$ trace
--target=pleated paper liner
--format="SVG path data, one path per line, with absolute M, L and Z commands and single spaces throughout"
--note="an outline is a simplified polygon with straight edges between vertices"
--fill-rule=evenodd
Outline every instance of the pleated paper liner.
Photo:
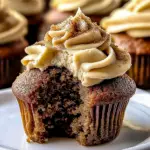
M 18 101 L 20 109 L 22 120 L 23 125 L 26 135 L 28 136 L 27 141 L 29 142 L 33 141 L 34 142 L 43 143 L 48 141 L 47 134 L 46 136 L 44 125 L 43 127 L 42 119 L 39 118 L 39 115 L 34 112 L 33 111 L 32 104 L 30 104 L 18 99 Z
M 129 71 L 128 70 L 128 75 L 134 80 L 137 86 L 137 87 L 145 89 L 150 89 L 150 55 L 135 55 L 131 54 L 132 60 L 132 65 Z
M 29 140 L 32 139 L 32 135 L 34 127 L 33 118 L 32 112 L 30 106 L 23 102 L 24 101 L 18 100 L 19 105 L 22 119 L 22 121 L 25 132 L 29 138 Z
M 128 103 L 128 100 L 125 101 L 121 102 L 116 102 L 109 104 L 104 104 L 96 106 L 92 107 L 94 108 L 89 108 L 89 116 L 88 120 L 92 120 L 91 124 L 88 126 L 84 124 L 87 122 L 86 118 L 82 125 L 83 126 L 85 125 L 84 129 L 88 130 L 90 132 L 86 135 L 85 136 L 84 132 L 78 132 L 80 133 L 77 139 L 81 145 L 95 145 L 105 143 L 111 141 L 116 138 L 120 131 L 122 124 L 126 107 Z M 48 137 L 47 139 L 46 134 L 42 121 L 42 120 L 39 119 L 39 115 L 32 111 L 32 105 L 25 102 L 21 100 L 18 100 L 18 101 L 20 108 L 23 123 L 24 129 L 28 137 L 28 142 L 32 141 L 36 142 L 43 143 L 48 141 Z
M 122 126 L 125 110 L 128 103 L 128 99 L 127 101 L 120 102 L 116 102 L 111 104 L 106 104 L 98 105 L 92 108 L 91 111 L 91 117 L 93 121 L 94 129 L 97 135 L 96 135 L 99 140 L 99 143 L 103 143 L 108 142 L 116 138 L 119 133 Z
M 1 59 L 0 57 L 0 88 L 3 88 L 10 87 L 12 83 L 19 74 L 21 70 L 21 65 L 20 61 L 21 57 L 16 57 L 18 58 L 9 58 Z

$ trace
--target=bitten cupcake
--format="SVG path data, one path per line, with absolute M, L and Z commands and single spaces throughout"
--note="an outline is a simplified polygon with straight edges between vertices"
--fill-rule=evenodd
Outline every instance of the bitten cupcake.
M 50 7 L 51 5 L 51 8 L 49 12 L 44 16 L 44 22 L 40 30 L 39 38 L 37 39 L 41 40 L 43 39 L 45 34 L 49 28 L 50 25 L 62 22 L 63 21 L 72 15 L 74 15 L 78 8 L 80 7 L 85 14 L 89 16 L 92 20 L 93 21 L 99 23 L 100 19 L 107 15 L 113 10 L 118 7 L 122 4 L 123 0 L 85 0 L 51 0 Z
M 125 49 L 131 54 L 132 58 L 132 66 L 128 73 L 135 81 L 138 87 L 143 88 L 150 88 L 150 1 L 148 0 L 132 0 L 124 7 L 113 12 L 110 17 L 106 18 L 107 19 L 102 20 L 102 27 L 106 29 L 109 33 L 112 33 L 115 43 L 121 48 Z
M 24 48 L 28 45 L 26 40 L 24 38 L 27 32 L 27 20 L 20 14 L 15 11 L 12 10 L 7 8 L 5 4 L 6 1 L 2 0 L 0 0 L 0 88 L 9 87 L 10 87 L 15 78 L 19 75 L 21 67 L 20 61 L 21 59 L 24 55 Z
M 27 70 L 18 77 L 13 84 L 12 88 L 13 92 L 17 99 L 19 104 L 23 123 L 25 131 L 28 137 L 28 141 L 32 141 L 40 143 L 46 142 L 50 137 L 57 136 L 75 137 L 78 142 L 83 145 L 96 145 L 111 141 L 116 138 L 120 131 L 124 115 L 125 109 L 131 96 L 134 94 L 136 87 L 134 81 L 124 73 L 131 67 L 131 59 L 129 54 L 125 51 L 118 49 L 112 42 L 110 36 L 95 23 L 91 22 L 90 18 L 86 17 L 79 9 L 76 15 L 57 25 L 52 25 L 50 29 L 45 36 L 44 40 L 26 48 L 25 50 L 28 55 L 22 59 L 22 63 L 26 66 Z
M 28 32 L 27 37 L 26 37 L 30 45 L 31 44 L 32 44 L 36 42 L 37 41 L 38 31 L 39 33 L 39 28 L 42 22 L 42 16 L 44 8 L 44 2 L 45 4 L 44 0 L 8 0 L 8 6 L 13 9 L 14 9 L 22 14 L 27 18 L 28 22 Z

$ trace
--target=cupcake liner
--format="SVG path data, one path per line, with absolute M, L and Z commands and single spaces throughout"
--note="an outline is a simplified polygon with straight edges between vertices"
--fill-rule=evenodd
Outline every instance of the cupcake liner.
M 115 138 L 116 138 L 120 131 L 122 124 L 124 116 L 124 114 L 126 107 L 128 103 L 128 101 L 123 101 L 125 102 L 116 102 L 113 104 L 106 104 L 95 106 L 92 108 L 91 109 L 91 116 L 93 123 L 93 128 L 96 133 L 96 134 L 98 141 L 96 142 L 100 143 L 104 143 L 113 140 Z
M 24 129 L 27 136 L 28 137 L 27 140 L 29 142 L 33 141 L 34 142 L 42 143 L 47 142 L 48 139 L 46 134 L 45 129 L 43 125 L 42 120 L 42 119 L 38 117 L 40 116 L 33 111 L 33 107 L 32 104 L 30 104 L 18 99 L 18 102 L 20 109 L 21 116 Z
M 20 100 L 18 100 L 18 101 L 20 108 L 21 115 L 22 119 L 23 125 L 25 132 L 28 136 L 30 138 L 33 132 L 33 125 L 32 121 L 33 123 L 33 118 L 31 109 L 28 104 L 25 103 Z
M 120 131 L 122 125 L 125 109 L 128 103 L 128 101 L 125 101 L 121 102 L 116 102 L 109 104 L 104 104 L 95 106 L 91 108 L 90 107 L 89 115 L 85 115 L 90 117 L 84 118 L 83 124 L 78 123 L 76 127 L 79 129 L 78 132 L 75 132 L 77 141 L 82 145 L 87 145 L 85 146 L 91 145 L 95 145 L 100 144 L 111 141 L 112 140 L 116 138 Z M 36 111 L 33 111 L 33 107 L 32 104 L 29 104 L 21 100 L 18 100 L 18 101 L 20 108 L 24 129 L 28 137 L 27 141 L 32 141 L 40 143 L 43 143 L 48 141 L 48 136 L 45 130 L 44 125 L 42 121 L 39 117 L 39 114 L 36 115 Z M 88 122 L 91 118 L 92 122 L 88 125 L 86 125 L 90 122 Z M 80 127 L 80 124 L 83 128 L 83 131 Z
M 18 76 L 21 69 L 20 58 L 21 60 L 20 56 L 19 58 L 15 58 L 1 59 L 0 57 L 0 88 L 3 88 L 11 86 L 12 82 L 15 80 L 16 76 Z
M 137 86 L 137 87 L 141 88 L 148 89 L 150 88 L 150 55 L 135 55 L 131 54 L 132 60 L 132 66 L 128 72 L 128 74 L 135 82 Z

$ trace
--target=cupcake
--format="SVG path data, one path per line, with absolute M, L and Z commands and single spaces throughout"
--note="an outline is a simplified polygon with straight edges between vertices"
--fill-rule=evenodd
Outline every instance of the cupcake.
M 136 87 L 134 81 L 124 73 L 131 67 L 131 59 L 129 54 L 125 51 L 118 49 L 111 41 L 110 36 L 95 23 L 94 23 L 79 10 L 74 17 L 69 18 L 60 24 L 52 25 L 50 29 L 46 34 L 44 40 L 26 48 L 25 50 L 28 55 L 23 58 L 22 62 L 26 67 L 26 71 L 19 76 L 14 82 L 12 88 L 13 92 L 17 99 L 19 104 L 23 123 L 25 131 L 28 137 L 28 141 L 43 143 L 48 141 L 50 137 L 61 136 L 74 137 L 82 145 L 96 145 L 111 141 L 116 138 L 120 131 L 124 115 L 125 109 L 131 96 L 134 94 Z
M 56 24 L 61 22 L 68 18 L 70 16 L 75 14 L 76 10 L 80 7 L 85 14 L 89 16 L 92 20 L 93 21 L 99 23 L 100 19 L 107 15 L 113 10 L 118 7 L 122 4 L 123 0 L 85 0 L 51 0 L 50 7 L 51 5 L 51 9 L 44 17 L 44 22 L 40 30 L 39 36 L 38 40 L 42 40 L 47 30 L 49 30 L 49 26 L 52 24 Z
M 113 38 L 115 42 L 119 47 L 124 49 L 128 51 L 131 55 L 132 59 L 132 66 L 128 73 L 135 81 L 138 87 L 141 88 L 146 88 L 144 89 L 150 88 L 150 1 L 148 0 L 131 0 L 131 1 L 127 3 L 124 7 L 113 12 L 109 17 L 102 20 L 101 24 L 104 29 L 106 29 L 107 32 L 112 33 Z
M 29 44 L 32 44 L 36 42 L 37 41 L 38 31 L 39 33 L 39 28 L 42 22 L 42 16 L 44 8 L 44 0 L 8 0 L 8 6 L 13 9 L 14 9 L 22 14 L 27 18 L 28 22 L 28 33 L 26 39 L 28 40 Z
M 24 37 L 27 32 L 27 20 L 20 14 L 15 11 L 12 10 L 7 8 L 4 0 L 0 0 L 0 88 L 10 87 L 15 78 L 19 75 L 21 67 L 20 61 L 21 59 L 24 55 L 24 48 L 28 45 L 26 39 L 25 41 Z

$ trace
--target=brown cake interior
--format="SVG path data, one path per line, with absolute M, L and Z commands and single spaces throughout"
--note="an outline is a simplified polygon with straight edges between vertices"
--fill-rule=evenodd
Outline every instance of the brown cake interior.
M 44 123 L 48 138 L 54 136 L 64 136 L 66 135 L 70 137 L 70 136 L 74 136 L 74 134 L 70 125 L 74 118 L 76 118 L 80 116 L 80 114 L 79 107 L 82 102 L 80 98 L 79 91 L 79 86 L 78 82 L 76 78 L 72 78 L 72 76 L 66 69 L 62 68 L 58 68 L 56 69 L 52 69 L 49 74 L 49 78 L 52 79 L 46 83 L 48 84 L 43 85 L 37 90 L 36 95 L 37 100 L 37 105 L 35 106 L 37 110 L 39 115 L 42 116 L 42 122 Z

